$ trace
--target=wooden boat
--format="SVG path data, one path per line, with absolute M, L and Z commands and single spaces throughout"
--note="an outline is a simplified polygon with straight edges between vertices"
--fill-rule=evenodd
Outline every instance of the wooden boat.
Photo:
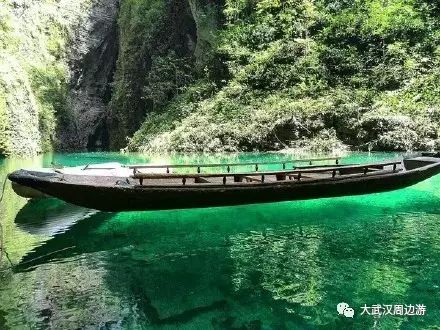
M 49 174 L 57 173 L 65 175 L 80 175 L 99 176 L 122 177 L 126 178 L 130 177 L 132 170 L 126 166 L 116 162 L 107 162 L 109 163 L 91 164 L 79 166 L 67 167 L 58 166 L 53 168 L 43 168 L 31 171 L 35 172 L 45 173 L 51 173 Z M 13 189 L 19 196 L 27 198 L 36 198 L 38 199 L 50 197 L 50 196 L 38 190 L 28 186 L 20 185 L 15 182 L 12 182 Z M 155 169 L 154 168 L 149 170 L 150 173 L 167 173 L 162 169 L 159 168 Z
M 27 187 L 80 206 L 106 211 L 125 211 L 194 208 L 224 206 L 297 200 L 354 195 L 382 192 L 408 187 L 440 173 L 440 157 L 418 157 L 408 159 L 370 164 L 341 165 L 335 157 L 336 165 L 317 165 L 313 163 L 329 159 L 319 159 L 303 160 L 308 166 L 291 166 L 301 161 L 273 163 L 170 165 L 140 165 L 126 166 L 132 173 L 128 176 L 103 176 L 87 174 L 86 168 L 83 174 L 73 174 L 20 170 L 10 174 L 9 179 L 17 185 Z M 198 173 L 185 174 L 169 173 L 171 169 L 194 168 Z M 220 173 L 201 173 L 203 168 L 220 167 L 227 168 Z M 276 171 L 260 171 L 261 165 L 279 165 L 281 169 Z M 254 166 L 253 171 L 239 171 L 240 166 Z M 165 173 L 145 173 L 144 170 L 162 169 Z

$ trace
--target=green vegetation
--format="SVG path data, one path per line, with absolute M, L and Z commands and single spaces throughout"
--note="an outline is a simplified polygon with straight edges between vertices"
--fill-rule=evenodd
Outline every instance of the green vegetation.
M 440 41 L 440 2 L 423 0 L 209 0 L 121 0 L 118 19 L 119 38 L 106 41 L 104 49 L 119 49 L 112 89 L 87 91 L 87 98 L 101 98 L 104 112 L 109 101 L 109 112 L 91 123 L 99 132 L 88 137 L 91 146 L 99 136 L 109 136 L 110 148 L 149 152 L 205 152 L 268 150 L 287 148 L 330 151 L 351 146 L 362 149 L 393 150 L 440 149 Z M 49 0 L 28 3 L 2 0 L 0 4 L 0 155 L 31 154 L 51 150 L 58 143 L 54 132 L 76 132 L 78 118 L 95 118 L 87 112 L 97 110 L 76 92 L 85 71 L 92 84 L 105 71 L 111 76 L 114 62 L 107 71 L 98 65 L 109 55 L 94 53 L 94 45 L 83 42 L 91 32 L 82 26 L 93 24 L 94 15 L 88 16 L 97 2 L 90 0 L 60 3 Z M 98 59 L 96 68 L 89 68 L 87 55 Z M 66 133 L 58 136 L 65 140 L 77 138 Z M 93 33 L 105 34 L 98 26 Z M 84 56 L 84 61 L 78 62 L 74 58 Z M 85 107 L 78 107 L 77 102 L 84 102 Z
M 161 0 L 148 1 L 140 0 L 124 0 L 121 4 L 118 24 L 120 30 L 119 53 L 115 78 L 115 87 L 111 104 L 111 148 L 120 148 L 125 146 L 127 142 L 125 138 L 132 135 L 140 126 L 148 112 L 159 112 L 172 98 L 180 93 L 181 88 L 193 80 L 192 67 L 194 63 L 193 55 L 195 42 L 195 24 L 192 18 L 189 4 L 185 1 L 168 2 Z
M 57 120 L 58 118 L 61 123 L 68 121 L 68 115 L 66 112 L 67 84 L 66 77 L 67 74 L 66 69 L 63 65 L 59 65 L 51 67 L 35 67 L 31 68 L 30 76 L 31 80 L 31 85 L 36 97 L 39 102 L 39 130 L 41 134 L 42 151 L 51 151 L 55 139 L 55 135 Z
M 90 4 L 90 0 L 84 0 L 67 4 L 62 7 L 56 2 L 49 0 L 34 2 L 21 2 L 2 0 L 0 4 L 0 155 L 33 155 L 37 153 L 49 151 L 56 145 L 55 136 L 58 121 L 62 122 L 66 116 L 66 111 L 68 70 L 66 45 L 70 37 L 70 29 L 77 24 L 79 16 L 86 12 Z
M 7 150 L 9 150 L 10 149 L 8 131 L 9 127 L 9 122 L 7 114 L 7 108 L 6 101 L 5 99 L 3 90 L 0 89 L 0 154 L 5 154 Z
M 179 93 L 172 93 L 172 99 L 161 97 L 154 107 L 145 108 L 147 115 L 144 123 L 129 142 L 129 149 L 149 152 L 266 150 L 298 145 L 303 139 L 315 139 L 328 133 L 343 143 L 357 147 L 384 150 L 432 149 L 440 147 L 440 83 L 440 28 L 437 16 L 440 11 L 440 3 L 420 0 L 358 0 L 354 1 L 264 0 L 227 0 L 222 10 L 225 22 L 218 31 L 210 53 L 214 59 L 189 79 L 190 72 L 180 72 L 180 79 L 187 82 L 178 86 Z M 175 87 L 167 85 L 147 90 L 163 95 L 160 91 Z M 167 63 L 174 63 L 175 59 L 167 59 L 160 65 L 165 68 Z M 151 100 L 158 95 L 146 94 L 145 99 Z
M 146 102 L 142 97 L 142 92 L 145 84 L 146 74 L 146 63 L 150 55 L 148 51 L 151 46 L 153 36 L 158 28 L 157 25 L 160 24 L 163 13 L 164 2 L 160 0 L 153 1 L 131 0 L 126 0 L 121 3 L 119 19 L 120 33 L 118 68 L 115 78 L 115 91 L 112 97 L 112 128 L 113 138 L 112 145 L 117 146 L 125 141 L 117 141 L 122 137 L 131 134 L 130 127 L 136 127 L 137 122 L 141 121 L 145 112 Z

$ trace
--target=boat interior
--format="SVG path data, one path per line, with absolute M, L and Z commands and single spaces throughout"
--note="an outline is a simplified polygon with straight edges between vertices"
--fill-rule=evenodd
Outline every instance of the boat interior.
M 339 158 L 322 158 L 320 159 L 310 159 L 298 161 L 292 161 L 292 163 L 281 162 L 261 163 L 246 163 L 198 165 L 132 165 L 128 167 L 134 172 L 129 178 L 138 180 L 138 186 L 165 185 L 222 185 L 240 184 L 245 183 L 250 184 L 273 183 L 287 181 L 295 181 L 299 182 L 315 180 L 323 180 L 352 177 L 396 173 L 405 169 L 401 160 L 373 164 L 351 165 L 343 165 L 339 164 Z M 195 169 L 197 173 L 170 173 L 170 170 L 178 168 Z M 259 170 L 264 165 L 278 165 L 280 170 L 263 171 Z M 202 169 L 211 168 L 214 167 L 222 167 L 223 171 L 212 173 L 202 173 Z M 153 168 L 165 168 L 167 173 L 163 174 L 159 173 L 149 173 L 144 171 Z M 336 161 L 333 165 L 323 165 L 315 164 L 324 161 Z M 253 170 L 241 171 L 242 166 L 253 166 Z M 297 166 L 295 165 L 304 161 L 309 164 L 305 166 Z

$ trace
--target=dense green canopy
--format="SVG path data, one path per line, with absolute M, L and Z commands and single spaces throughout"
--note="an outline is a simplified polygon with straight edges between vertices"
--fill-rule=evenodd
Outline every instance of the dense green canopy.
M 224 22 L 215 32 L 215 41 L 210 49 L 211 61 L 203 69 L 193 74 L 193 79 L 183 79 L 187 84 L 178 85 L 169 102 L 156 107 L 148 113 L 146 121 L 130 142 L 130 148 L 151 151 L 165 150 L 200 151 L 271 149 L 290 144 L 303 138 L 334 138 L 350 145 L 380 149 L 427 149 L 436 147 L 439 131 L 439 91 L 440 30 L 437 18 L 440 2 L 413 0 L 358 0 L 354 1 L 268 0 L 227 0 L 223 8 Z M 169 84 L 154 84 L 156 95 L 163 95 L 163 90 L 169 90 Z M 169 54 L 161 58 L 161 65 L 165 67 Z M 175 65 L 175 61 L 171 58 L 168 63 Z

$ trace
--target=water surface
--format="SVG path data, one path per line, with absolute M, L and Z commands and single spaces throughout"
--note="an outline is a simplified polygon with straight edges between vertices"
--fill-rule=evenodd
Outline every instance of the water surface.
M 0 329 L 44 328 L 65 329 L 313 329 L 428 329 L 440 325 L 439 299 L 440 289 L 440 175 L 410 188 L 393 192 L 363 196 L 233 207 L 187 210 L 121 213 L 104 213 L 77 207 L 55 199 L 28 202 L 14 194 L 8 182 L 0 209 L 4 251 L 0 263 Z M 78 165 L 116 160 L 125 163 L 153 162 L 230 161 L 262 161 L 289 159 L 286 155 L 268 154 L 245 154 L 233 156 L 151 158 L 140 155 L 94 153 L 45 155 L 31 159 L 0 160 L 0 176 L 2 183 L 6 173 L 21 167 L 49 166 L 51 162 L 66 165 Z M 427 307 L 425 316 L 384 316 L 377 318 L 360 314 L 363 304 L 423 304 Z M 351 154 L 343 162 L 367 162 L 398 157 L 397 154 Z M 336 305 L 343 300 L 356 310 L 352 320 L 336 314 Z

